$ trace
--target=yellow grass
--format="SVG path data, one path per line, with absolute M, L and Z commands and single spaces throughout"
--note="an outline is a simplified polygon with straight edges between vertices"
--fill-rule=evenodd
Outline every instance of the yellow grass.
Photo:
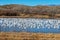
M 47 33 L 33 33 L 21 32 L 0 32 L 0 40 L 60 40 L 60 34 L 55 34 L 49 33 L 45 34 Z

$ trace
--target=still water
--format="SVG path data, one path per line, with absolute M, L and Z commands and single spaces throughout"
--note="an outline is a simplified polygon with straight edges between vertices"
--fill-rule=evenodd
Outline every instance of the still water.
M 39 33 L 37 32 L 46 33 L 60 33 L 60 20 L 58 19 L 42 19 L 30 18 L 0 18 L 0 31 L 3 32 L 34 32 Z

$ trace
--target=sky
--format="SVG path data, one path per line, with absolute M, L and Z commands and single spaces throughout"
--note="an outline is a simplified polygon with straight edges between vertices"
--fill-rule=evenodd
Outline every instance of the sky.
M 60 0 L 0 0 L 0 5 L 4 5 L 11 4 L 16 4 L 27 5 L 31 6 L 40 5 L 60 5 Z

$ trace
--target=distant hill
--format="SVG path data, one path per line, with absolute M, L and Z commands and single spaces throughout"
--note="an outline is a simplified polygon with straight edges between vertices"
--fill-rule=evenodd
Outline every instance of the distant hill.
M 13 4 L 9 4 L 11 5 L 6 5 L 0 6 L 0 16 L 23 16 L 28 15 L 26 16 L 32 17 L 38 15 L 36 16 L 47 15 L 50 17 L 52 17 L 56 14 L 60 14 L 60 6 L 54 6 L 56 5 L 52 6 L 53 5 L 49 6 L 43 6 L 39 5 L 35 6 L 29 6 L 23 5 Z

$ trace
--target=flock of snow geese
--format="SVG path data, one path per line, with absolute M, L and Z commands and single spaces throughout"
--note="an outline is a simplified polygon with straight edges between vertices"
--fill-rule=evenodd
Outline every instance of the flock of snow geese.
M 12 27 L 22 29 L 26 30 L 24 29 L 38 29 L 42 28 L 45 29 L 43 28 L 51 29 L 51 28 L 55 29 L 59 29 L 60 25 L 60 20 L 56 19 L 41 19 L 29 18 L 0 18 L 0 29 L 3 30 L 3 28 L 10 28 L 12 29 Z M 11 29 L 7 29 L 9 30 Z

